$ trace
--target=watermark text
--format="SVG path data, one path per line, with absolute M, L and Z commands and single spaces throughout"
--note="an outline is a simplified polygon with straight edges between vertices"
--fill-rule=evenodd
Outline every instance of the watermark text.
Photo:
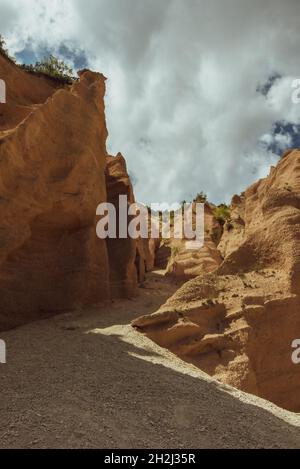
M 5 341 L 1 340 L 0 341 L 0 364 L 6 364 L 6 345 Z
M 295 104 L 299 104 L 300 102 L 300 78 L 296 78 L 298 79 L 293 80 L 292 85 L 292 87 L 294 90 L 291 97 L 293 103 Z
M 4 80 L 0 79 L 0 104 L 5 104 L 6 102 L 6 84 Z
M 292 362 L 295 364 L 300 364 L 300 339 L 295 339 L 292 343 L 292 348 L 295 349 L 293 353 L 292 354 Z
M 97 207 L 96 215 L 100 217 L 96 230 L 98 238 L 103 239 L 125 239 L 129 238 L 134 239 L 161 239 L 168 239 L 172 238 L 186 240 L 186 249 L 197 250 L 204 246 L 204 203 L 175 204 L 171 205 L 166 203 L 160 204 L 151 204 L 151 208 L 139 203 L 128 204 L 128 199 L 126 195 L 120 195 L 118 207 L 113 204 L 104 202 Z

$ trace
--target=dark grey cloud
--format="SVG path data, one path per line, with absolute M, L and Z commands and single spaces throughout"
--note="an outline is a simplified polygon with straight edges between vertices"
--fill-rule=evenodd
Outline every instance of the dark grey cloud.
M 288 148 L 300 148 L 300 124 L 296 125 L 289 122 L 283 121 L 278 121 L 273 124 L 271 133 L 271 137 L 270 141 L 265 143 L 267 150 L 277 155 L 281 155 L 284 150 Z
M 282 78 L 281 74 L 275 72 L 275 73 L 270 76 L 265 83 L 258 85 L 257 90 L 257 92 L 261 93 L 263 96 L 267 96 L 269 92 L 272 88 L 274 84 L 276 81 L 281 79 Z
M 108 126 L 110 135 L 108 142 L 110 153 L 123 152 L 127 159 L 130 172 L 135 175 L 137 197 L 144 202 L 167 201 L 174 202 L 190 198 L 203 189 L 215 203 L 229 199 L 232 194 L 243 190 L 257 178 L 267 174 L 269 166 L 277 161 L 279 151 L 298 141 L 290 129 L 297 129 L 300 122 L 300 106 L 291 103 L 291 84 L 293 79 L 300 76 L 299 50 L 300 38 L 299 22 L 300 2 L 296 0 L 205 0 L 90 0 L 86 2 L 79 0 L 11 0 L 10 4 L 22 12 L 9 36 L 10 44 L 15 51 L 22 50 L 30 45 L 33 53 L 38 55 L 42 47 L 60 53 L 79 69 L 83 63 L 102 72 L 109 78 L 106 102 Z M 34 4 L 34 8 L 28 9 L 29 4 Z
M 88 59 L 84 50 L 76 48 L 72 43 L 70 44 L 64 43 L 59 45 L 59 47 L 57 52 L 60 57 L 62 57 L 72 63 L 75 69 L 77 70 L 81 70 L 88 67 Z

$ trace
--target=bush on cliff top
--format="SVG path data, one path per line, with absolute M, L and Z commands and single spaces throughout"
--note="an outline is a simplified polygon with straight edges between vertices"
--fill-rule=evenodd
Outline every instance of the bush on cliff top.
M 193 201 L 193 202 L 198 203 L 205 203 L 207 202 L 207 198 L 208 198 L 206 194 L 202 191 L 201 192 L 197 194 L 197 195 Z
M 41 62 L 37 62 L 33 65 L 22 65 L 22 68 L 30 72 L 42 74 L 58 80 L 63 83 L 70 84 L 74 81 L 73 72 L 72 68 L 69 67 L 64 61 L 59 59 L 52 55 L 48 56 L 50 57 L 45 57 Z
M 225 224 L 226 222 L 230 220 L 231 213 L 230 212 L 230 207 L 229 207 L 225 204 L 221 204 L 217 207 L 215 207 L 214 212 L 214 214 L 216 218 L 221 224 Z
M 29 65 L 23 64 L 17 66 L 31 73 L 35 73 L 45 75 L 66 84 L 71 84 L 75 79 L 73 75 L 73 71 L 64 61 L 59 59 L 52 55 L 48 56 L 50 57 L 45 57 L 41 62 L 37 62 L 34 64 Z M 15 58 L 10 56 L 4 38 L 0 33 L 0 53 L 10 60 L 15 62 Z

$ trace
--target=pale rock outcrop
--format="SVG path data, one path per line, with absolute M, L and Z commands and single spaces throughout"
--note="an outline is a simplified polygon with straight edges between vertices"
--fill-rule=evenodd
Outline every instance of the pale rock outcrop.
M 170 238 L 172 240 L 166 242 L 166 247 L 170 249 L 170 256 L 166 271 L 167 275 L 187 280 L 196 277 L 202 273 L 211 272 L 217 269 L 222 262 L 222 257 L 218 248 L 218 244 L 222 235 L 222 227 L 214 215 L 212 207 L 207 203 L 204 204 L 204 246 L 196 250 L 189 249 L 186 239 L 179 240 Z

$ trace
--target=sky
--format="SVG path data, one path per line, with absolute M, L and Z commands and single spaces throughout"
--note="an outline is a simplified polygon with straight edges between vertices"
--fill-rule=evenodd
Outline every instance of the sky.
M 103 73 L 107 78 L 106 112 L 109 135 L 107 145 L 109 153 L 116 154 L 120 151 L 126 157 L 137 200 L 148 204 L 158 202 L 174 203 L 192 199 L 197 193 L 204 191 L 213 203 L 229 202 L 233 194 L 241 192 L 258 179 L 267 175 L 271 165 L 276 164 L 282 152 L 291 147 L 300 147 L 300 105 L 292 102 L 292 82 L 300 76 L 300 0 L 158 0 L 41 0 L 0 0 L 0 33 L 5 37 L 11 53 L 21 62 L 31 63 L 50 53 L 62 57 L 76 69 L 87 67 Z

